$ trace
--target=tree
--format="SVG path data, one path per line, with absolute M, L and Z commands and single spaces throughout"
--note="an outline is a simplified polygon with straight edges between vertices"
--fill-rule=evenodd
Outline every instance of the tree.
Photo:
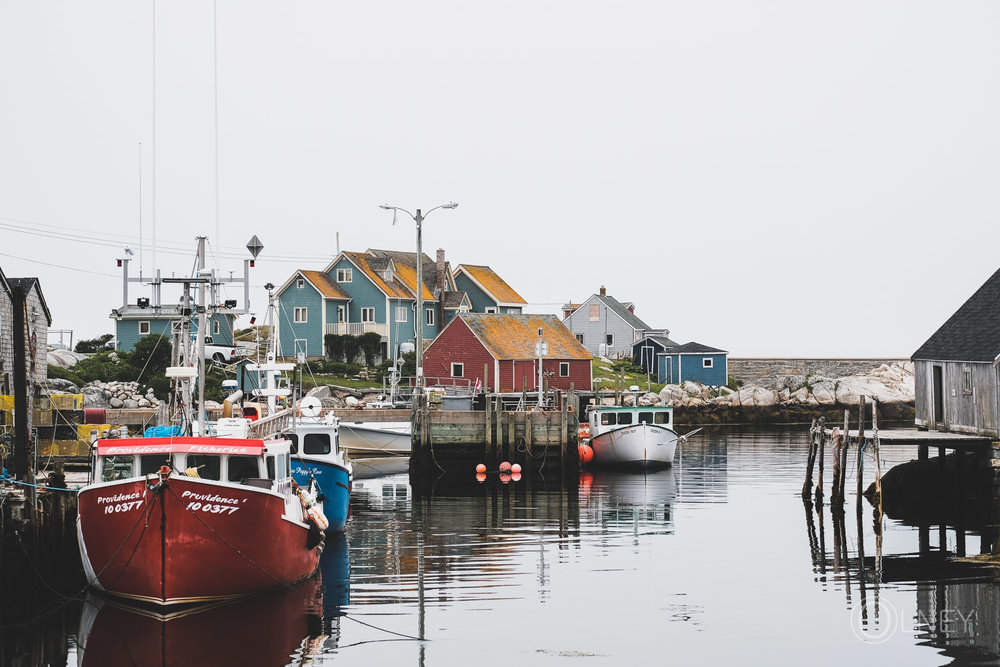
M 334 361 L 344 361 L 344 346 L 346 336 L 335 334 L 327 334 L 324 339 L 327 357 Z
M 371 367 L 375 365 L 381 351 L 381 336 L 375 332 L 367 332 L 359 336 L 360 341 L 360 346 L 364 354 L 365 360 L 365 365 Z
M 166 377 L 166 369 L 171 363 L 171 342 L 166 336 L 155 334 L 143 336 L 135 345 L 132 352 L 125 354 L 125 361 L 132 371 L 131 379 L 144 382 L 153 388 L 157 396 L 166 396 L 170 387 L 170 382 Z
M 79 353 L 95 353 L 105 351 L 105 346 L 113 339 L 114 335 L 109 333 L 93 339 L 86 339 L 78 341 L 75 347 L 75 351 Z

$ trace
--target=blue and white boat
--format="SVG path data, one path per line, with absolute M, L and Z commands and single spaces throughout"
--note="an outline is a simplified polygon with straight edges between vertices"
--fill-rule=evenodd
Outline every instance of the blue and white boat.
M 339 434 L 339 419 L 331 413 L 321 416 L 321 409 L 315 409 L 305 398 L 299 410 L 301 414 L 283 435 L 292 442 L 291 453 L 291 471 L 293 480 L 301 487 L 307 488 L 314 482 L 318 500 L 322 500 L 324 513 L 329 522 L 329 531 L 343 531 L 348 517 L 353 470 L 340 447 Z

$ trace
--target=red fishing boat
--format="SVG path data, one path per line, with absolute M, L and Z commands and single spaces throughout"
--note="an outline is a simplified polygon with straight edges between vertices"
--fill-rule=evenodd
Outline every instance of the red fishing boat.
M 203 437 L 100 440 L 96 445 L 95 482 L 80 490 L 78 530 L 82 560 L 88 580 L 95 587 L 121 597 L 157 605 L 167 605 L 224 599 L 291 584 L 307 577 L 318 569 L 322 533 L 309 515 L 289 474 L 289 442 Z
M 204 265 L 204 239 L 199 237 L 199 265 L 195 277 L 175 280 L 184 284 L 181 312 L 198 314 L 198 335 L 194 335 L 191 317 L 185 317 L 174 329 L 172 365 L 166 373 L 177 381 L 171 405 L 172 422 L 146 431 L 147 438 L 99 439 L 92 448 L 91 482 L 79 491 L 77 532 L 84 569 L 90 585 L 119 597 L 160 606 L 221 600 L 290 585 L 318 571 L 326 520 L 316 498 L 294 484 L 290 470 L 290 442 L 279 434 L 295 419 L 290 410 L 253 421 L 244 417 L 227 417 L 211 425 L 205 417 L 204 335 L 213 306 L 207 304 L 207 291 L 214 291 L 217 282 Z M 196 309 L 190 293 L 197 287 L 199 304 Z

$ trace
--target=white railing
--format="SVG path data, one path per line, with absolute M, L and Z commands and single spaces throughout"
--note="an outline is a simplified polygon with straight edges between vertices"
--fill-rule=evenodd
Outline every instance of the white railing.
M 334 323 L 325 325 L 325 334 L 348 335 L 360 335 L 369 332 L 374 332 L 383 337 L 388 337 L 388 326 L 384 324 L 371 322 L 355 322 L 353 323 Z

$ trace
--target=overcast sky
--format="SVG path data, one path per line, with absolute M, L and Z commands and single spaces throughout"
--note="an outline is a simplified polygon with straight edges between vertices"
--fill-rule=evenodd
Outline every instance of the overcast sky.
M 157 2 L 141 2 L 0 0 L 0 266 L 9 277 L 39 276 L 57 328 L 73 329 L 78 340 L 113 331 L 108 312 L 122 301 L 117 259 L 129 245 L 150 275 L 155 219 L 156 263 L 166 274 L 191 271 L 195 235 L 207 235 L 221 271 L 240 271 L 245 242 L 256 233 L 266 246 L 252 275 L 254 310 L 264 308 L 263 283 L 283 283 L 295 268 L 322 269 L 340 248 L 415 249 L 415 225 L 377 208 L 385 202 L 413 210 L 455 200 L 459 208 L 435 211 L 424 223 L 424 251 L 444 248 L 451 263 L 489 264 L 530 303 L 529 312 L 557 312 L 563 302 L 584 300 L 604 285 L 612 297 L 636 303 L 636 314 L 680 343 L 694 341 L 727 350 L 733 356 L 909 356 L 999 265 L 997 212 L 1000 166 L 1000 6 L 996 2 L 608 1 L 295 2 L 216 0 Z

